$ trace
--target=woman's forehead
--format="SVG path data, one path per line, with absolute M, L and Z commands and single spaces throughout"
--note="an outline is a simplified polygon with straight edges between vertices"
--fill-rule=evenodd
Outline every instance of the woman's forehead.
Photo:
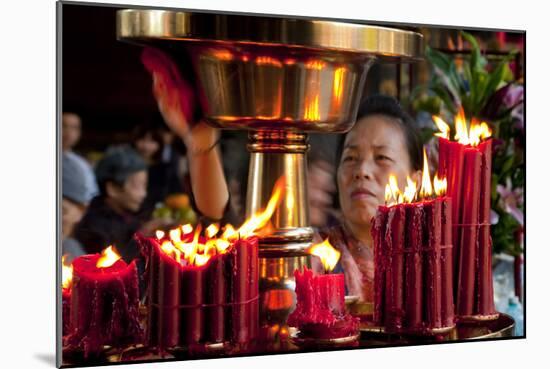
M 392 118 L 381 115 L 373 115 L 360 119 L 346 137 L 344 148 L 355 148 L 359 149 L 364 148 L 398 150 L 404 147 L 405 139 L 404 141 L 403 130 L 399 127 L 399 123 Z

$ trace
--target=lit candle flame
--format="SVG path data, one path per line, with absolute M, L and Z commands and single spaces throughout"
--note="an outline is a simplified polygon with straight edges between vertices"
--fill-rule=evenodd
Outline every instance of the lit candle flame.
M 435 132 L 435 136 L 441 137 L 447 139 L 451 138 L 450 137 L 450 128 L 449 126 L 444 120 L 437 116 L 431 116 L 440 132 L 436 133 Z
M 189 234 L 193 232 L 193 226 L 190 224 L 186 224 L 181 226 L 181 231 L 182 229 L 183 234 Z
M 434 177 L 434 190 L 436 195 L 439 196 L 443 196 L 446 194 L 447 188 L 447 180 L 446 178 L 440 179 L 439 178 L 436 173 Z
M 106 268 L 111 266 L 121 258 L 119 254 L 117 253 L 112 245 L 111 245 L 102 251 L 101 256 L 98 260 L 96 264 L 97 269 L 98 268 Z
M 433 193 L 433 189 L 430 175 L 429 168 L 426 151 L 424 147 L 423 154 L 423 164 L 422 181 L 422 185 L 420 191 L 420 195 L 422 198 L 426 198 L 430 197 Z
M 219 225 L 217 224 L 211 224 L 210 226 L 206 228 L 206 234 L 208 238 L 212 238 L 218 233 L 219 229 Z
M 159 230 L 158 230 L 154 233 L 156 234 L 156 238 L 159 240 L 163 238 L 165 235 L 165 233 L 163 231 Z
M 468 126 L 463 108 L 461 106 L 455 117 L 455 131 L 456 131 L 454 139 L 461 144 L 466 145 L 476 146 L 480 144 L 481 140 L 486 139 L 491 137 L 492 133 L 487 123 L 482 121 L 480 124 L 476 118 L 472 118 L 468 130 Z M 450 135 L 450 129 L 448 124 L 441 118 L 436 116 L 431 116 L 440 132 L 433 134 L 436 136 L 449 139 Z
M 72 264 L 70 264 L 66 263 L 66 255 L 62 255 L 62 285 L 63 289 L 70 289 L 72 284 L 73 267 Z
M 416 182 L 412 181 L 412 180 L 408 175 L 407 177 L 407 184 L 403 193 L 403 198 L 404 202 L 409 203 L 413 203 L 416 197 L 417 189 L 417 187 Z
M 325 271 L 332 271 L 340 258 L 341 253 L 332 246 L 327 238 L 323 242 L 316 244 L 312 245 L 308 250 L 311 255 L 315 255 L 319 257 L 324 267 Z

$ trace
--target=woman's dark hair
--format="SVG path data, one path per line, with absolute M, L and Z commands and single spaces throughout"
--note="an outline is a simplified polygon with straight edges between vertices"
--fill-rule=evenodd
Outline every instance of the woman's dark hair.
M 381 95 L 375 95 L 368 98 L 362 102 L 358 110 L 356 122 L 363 118 L 373 115 L 382 115 L 387 116 L 396 120 L 403 131 L 412 169 L 415 170 L 422 170 L 422 145 L 417 128 L 414 121 L 406 111 L 402 109 L 398 101 L 392 97 Z M 337 153 L 337 163 L 340 162 L 346 136 L 345 134 L 339 143 Z

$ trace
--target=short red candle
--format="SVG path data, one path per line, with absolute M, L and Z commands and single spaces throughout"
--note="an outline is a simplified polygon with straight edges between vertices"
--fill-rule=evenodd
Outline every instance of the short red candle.
M 374 248 L 374 256 L 376 268 L 374 278 L 374 307 L 373 318 L 374 324 L 381 326 L 385 324 L 386 318 L 384 314 L 385 296 L 386 288 L 379 288 L 386 285 L 386 278 L 387 260 L 385 242 L 385 234 L 387 218 L 389 208 L 385 206 L 379 206 L 378 210 L 372 221 L 372 233 Z
M 442 233 L 441 238 L 441 245 L 442 249 L 441 254 L 441 276 L 442 298 L 441 311 L 442 309 L 442 325 L 448 327 L 455 324 L 455 313 L 453 291 L 453 259 L 452 230 L 452 200 L 448 197 L 436 199 L 442 203 L 442 210 L 441 229 Z
M 404 313 L 403 305 L 404 295 L 404 288 L 403 284 L 404 278 L 404 253 L 405 231 L 406 213 L 405 206 L 400 205 L 389 208 L 387 219 L 387 228 L 385 234 L 385 238 L 388 255 L 388 262 L 389 272 L 386 281 L 386 294 L 386 324 L 391 327 L 398 330 L 402 328 Z
M 331 338 L 349 336 L 357 332 L 358 326 L 358 319 L 352 317 L 345 312 L 345 284 L 344 275 L 340 273 L 336 274 L 315 274 L 305 266 L 303 272 L 297 270 L 294 272 L 296 283 L 296 290 L 297 302 L 295 310 L 291 313 L 287 321 L 288 325 L 298 327 L 305 336 L 320 338 Z
M 441 280 L 441 219 L 442 203 L 440 199 L 424 202 L 425 220 L 425 231 L 424 236 L 426 241 L 423 243 L 429 247 L 424 253 L 424 263 L 427 267 L 426 276 L 426 319 L 429 327 L 434 328 L 440 328 L 442 323 L 441 318 L 441 301 L 442 297 Z
M 65 341 L 68 346 L 83 349 L 85 356 L 99 353 L 105 344 L 116 347 L 122 345 L 140 343 L 142 339 L 142 328 L 140 327 L 138 310 L 139 306 L 138 276 L 135 261 L 128 265 L 121 258 L 109 267 L 99 268 L 96 264 L 101 254 L 79 256 L 73 262 L 73 275 L 71 297 L 71 308 L 70 331 Z
M 71 289 L 69 288 L 63 288 L 62 291 L 62 335 L 64 336 L 69 333 L 70 321 L 70 313 L 71 293 Z
M 423 308 L 423 291 L 424 287 L 423 278 L 423 262 L 421 252 L 423 244 L 423 209 L 421 203 L 415 203 L 411 204 L 406 204 L 407 219 L 406 234 L 406 243 L 405 282 L 405 305 L 407 306 L 406 317 L 407 328 L 411 330 L 418 330 L 422 328 Z

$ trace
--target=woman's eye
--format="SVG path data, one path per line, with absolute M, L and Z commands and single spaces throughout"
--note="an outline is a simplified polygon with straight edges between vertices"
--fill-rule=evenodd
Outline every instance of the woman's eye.
M 346 162 L 352 161 L 356 159 L 355 158 L 354 156 L 347 155 L 349 156 L 344 156 L 343 161 Z
M 379 155 L 375 158 L 378 160 L 383 161 L 390 161 L 393 160 L 389 157 L 384 155 Z

